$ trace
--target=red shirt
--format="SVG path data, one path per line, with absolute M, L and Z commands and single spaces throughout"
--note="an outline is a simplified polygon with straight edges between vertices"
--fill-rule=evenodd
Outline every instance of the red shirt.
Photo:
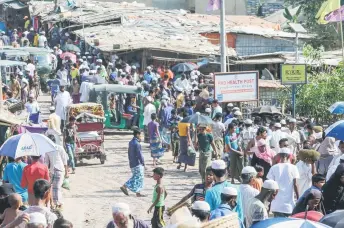
M 50 181 L 49 175 L 49 171 L 47 166 L 38 161 L 28 165 L 24 168 L 21 183 L 21 187 L 26 188 L 28 188 L 28 193 L 34 194 L 33 188 L 34 184 L 37 179 L 44 179 L 48 181 Z

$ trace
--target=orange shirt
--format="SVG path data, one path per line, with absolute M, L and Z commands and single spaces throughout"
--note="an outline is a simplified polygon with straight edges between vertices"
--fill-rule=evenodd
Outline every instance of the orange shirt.
M 21 183 L 21 187 L 24 188 L 28 188 L 28 193 L 34 194 L 33 188 L 34 184 L 37 179 L 44 179 L 48 181 L 50 181 L 49 175 L 49 171 L 47 166 L 38 161 L 36 162 L 31 163 L 33 164 L 28 165 L 24 168 Z

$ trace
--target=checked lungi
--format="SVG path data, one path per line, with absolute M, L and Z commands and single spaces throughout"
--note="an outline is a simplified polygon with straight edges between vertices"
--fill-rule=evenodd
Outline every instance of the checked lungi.
M 52 193 L 53 201 L 55 205 L 61 205 L 62 203 L 62 186 L 64 179 L 64 172 L 60 171 L 56 169 L 54 169 L 54 173 L 52 174 L 50 174 L 52 178 L 51 177 Z

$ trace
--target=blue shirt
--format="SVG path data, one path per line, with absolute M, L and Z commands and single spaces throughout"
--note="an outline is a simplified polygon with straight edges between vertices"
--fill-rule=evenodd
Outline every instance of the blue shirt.
M 169 127 L 169 120 L 171 117 L 171 112 L 173 109 L 173 107 L 172 106 L 169 106 L 165 107 L 165 108 L 161 110 L 160 115 L 161 122 L 163 127 L 165 127 L 165 128 Z
M 211 212 L 210 216 L 210 220 L 212 220 L 225 216 L 229 215 L 236 212 L 233 212 L 231 207 L 227 204 L 220 204 L 218 208 Z M 239 222 L 242 228 L 244 228 L 244 226 L 241 220 L 239 218 Z
M 21 181 L 24 168 L 27 164 L 22 162 L 16 163 L 17 162 L 13 162 L 8 164 L 7 164 L 4 170 L 3 180 L 6 182 L 10 183 L 13 185 L 16 192 L 17 193 L 21 195 L 23 202 L 27 202 L 28 200 L 28 195 L 27 188 L 22 188 L 21 185 Z
M 302 200 L 309 194 L 311 190 L 315 189 L 320 191 L 321 192 L 323 191 L 317 187 L 312 185 L 309 189 L 306 190 L 303 194 L 297 201 L 298 202 Z
M 148 82 L 148 83 L 152 83 L 151 82 L 153 78 L 152 73 L 147 73 L 147 71 L 144 75 L 144 80 Z
M 128 155 L 130 168 L 133 168 L 143 164 L 144 167 L 144 158 L 143 158 L 141 146 L 139 140 L 135 137 L 129 142 Z
M 243 221 L 244 216 L 243 214 L 242 205 L 241 194 L 238 187 L 234 185 L 233 185 L 227 181 L 223 181 L 225 182 L 220 182 L 215 184 L 212 188 L 208 189 L 205 196 L 205 200 L 210 206 L 211 211 L 215 210 L 217 208 L 221 205 L 221 194 L 224 187 L 233 187 L 237 188 L 238 193 L 237 200 L 237 205 L 234 209 L 235 212 L 237 212 L 240 220 Z
M 51 92 L 52 96 L 53 96 L 58 93 L 60 84 L 60 80 L 56 79 L 52 80 L 49 80 L 47 83 L 51 89 Z

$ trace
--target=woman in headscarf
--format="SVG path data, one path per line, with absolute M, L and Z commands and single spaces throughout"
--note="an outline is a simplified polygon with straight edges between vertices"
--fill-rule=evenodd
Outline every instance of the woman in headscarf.
M 331 177 L 329 180 L 323 187 L 324 206 L 327 214 L 334 212 L 336 210 L 340 209 L 344 209 L 344 164 L 339 164 L 335 172 Z
M 329 166 L 334 156 L 338 151 L 338 150 L 335 144 L 335 138 L 331 137 L 326 137 L 322 143 L 320 145 L 318 151 L 320 154 L 320 158 L 318 162 L 316 163 L 317 171 L 318 173 L 326 176 L 326 174 L 328 171 Z
M 305 210 L 312 211 L 317 211 L 323 214 L 325 214 L 325 209 L 323 203 L 323 199 L 321 191 L 317 189 L 313 189 L 304 197 L 300 198 L 295 207 L 293 210 L 292 215 L 303 212 L 307 211 Z M 308 205 L 308 210 L 307 208 Z
M 272 165 L 273 159 L 275 155 L 275 153 L 270 147 L 266 145 L 266 140 L 262 139 L 261 139 L 257 141 L 257 146 L 252 149 L 254 152 L 251 162 L 251 166 L 255 167 L 253 166 L 259 165 L 263 167 L 264 168 L 264 172 L 263 179 L 264 181 L 266 178 L 266 176 L 270 169 Z

